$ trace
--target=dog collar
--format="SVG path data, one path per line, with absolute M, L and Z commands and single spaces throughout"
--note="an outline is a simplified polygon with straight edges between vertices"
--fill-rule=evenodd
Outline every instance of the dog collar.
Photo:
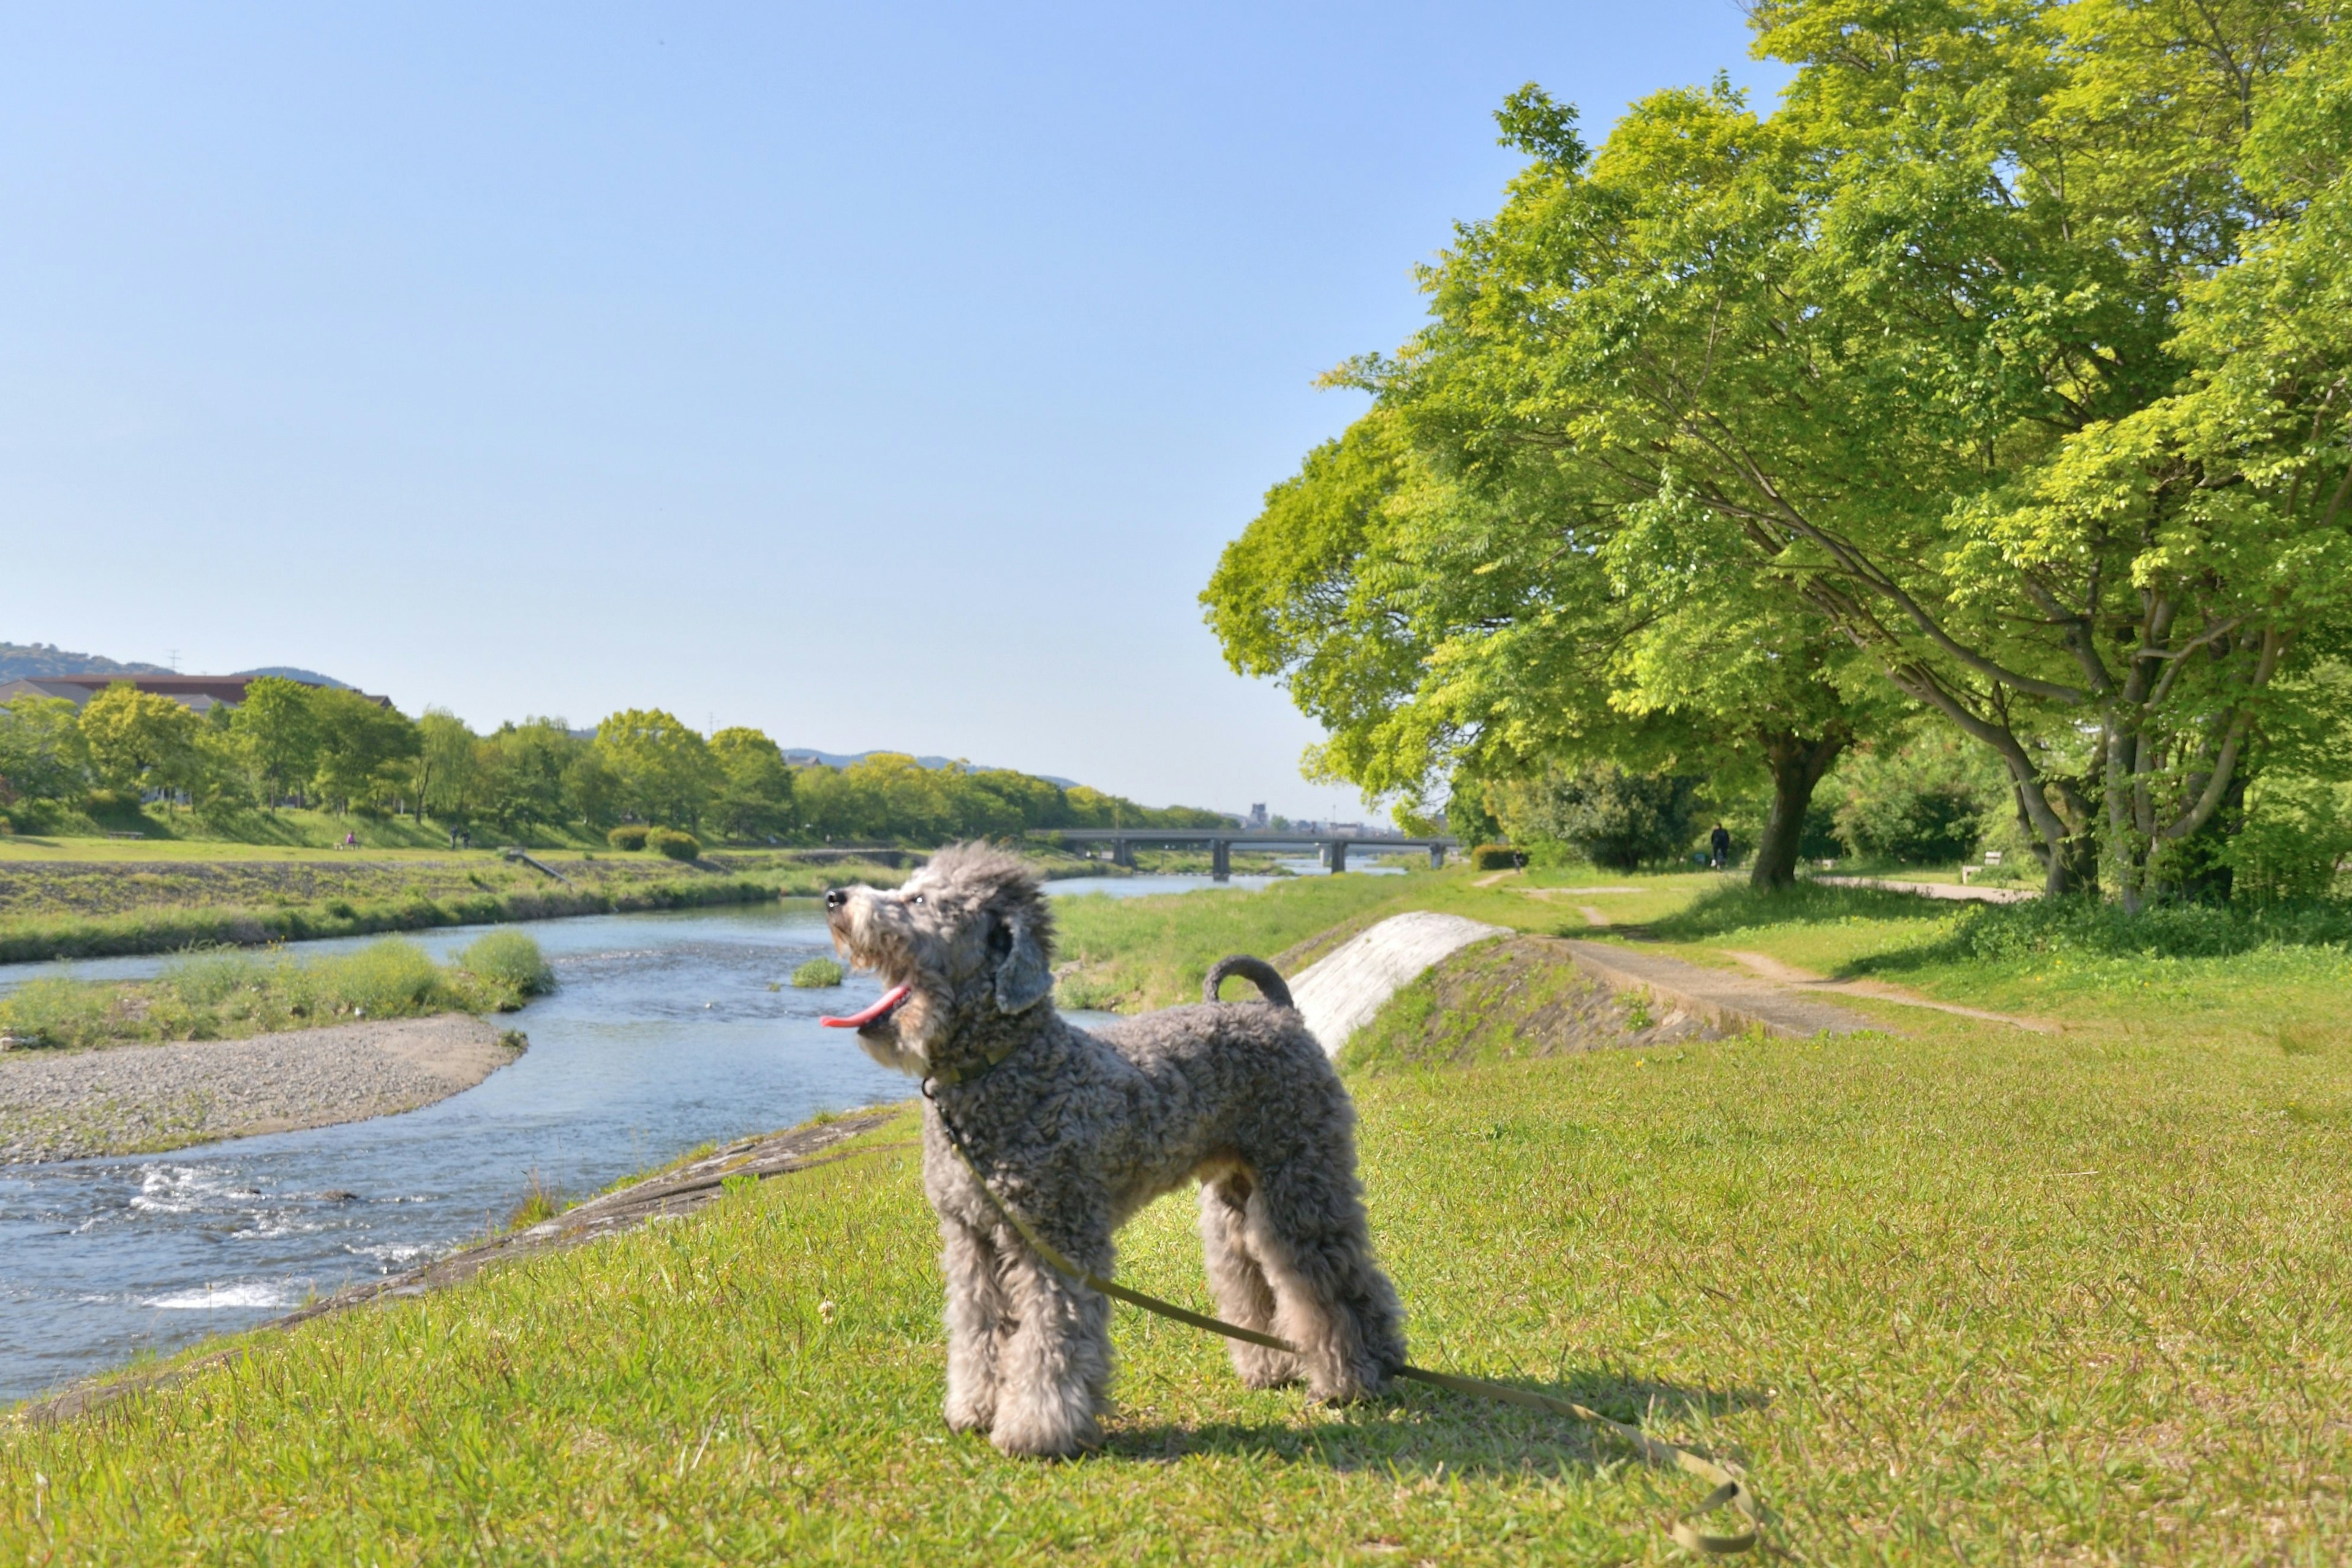
M 928 1075 L 929 1081 L 940 1087 L 948 1087 L 974 1080 L 983 1076 L 1014 1054 L 1025 1041 L 1019 1037 L 992 1051 L 983 1053 L 977 1063 L 967 1063 L 937 1068 Z

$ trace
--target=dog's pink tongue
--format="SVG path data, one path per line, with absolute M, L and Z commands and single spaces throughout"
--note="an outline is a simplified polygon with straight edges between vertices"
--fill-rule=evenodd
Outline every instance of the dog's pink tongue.
M 906 984 L 900 984 L 891 988 L 867 1008 L 849 1016 L 823 1016 L 819 1021 L 823 1026 L 841 1028 L 861 1028 L 885 1016 L 905 1000 L 911 988 Z

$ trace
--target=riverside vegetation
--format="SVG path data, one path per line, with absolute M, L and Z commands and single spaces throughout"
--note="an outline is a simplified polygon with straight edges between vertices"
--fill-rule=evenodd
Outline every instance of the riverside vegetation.
M 2352 1259 L 2352 1032 L 2339 1014 L 2352 966 L 2337 914 L 2260 922 L 2223 910 L 2144 938 L 2124 987 L 2117 921 L 2077 908 L 1958 910 L 1864 889 L 1805 889 L 1798 900 L 1750 899 L 1707 877 L 1615 878 L 1612 907 L 1700 963 L 1750 950 L 1822 970 L 1896 975 L 1921 994 L 2054 1020 L 2053 1036 L 1864 998 L 1853 1003 L 1885 1032 L 1508 1059 L 1507 1009 L 1442 1060 L 1381 1059 L 1350 1068 L 1376 1237 L 1410 1308 L 1417 1360 L 1544 1386 L 1743 1462 L 1774 1513 L 1770 1540 L 1808 1561 L 1844 1563 L 2327 1561 L 2351 1522 L 2352 1328 L 2336 1308 Z M 270 1561 L 857 1561 L 935 1554 L 1088 1562 L 1665 1562 L 1661 1523 L 1691 1492 L 1585 1428 L 1408 1385 L 1378 1405 L 1329 1411 L 1235 1384 L 1214 1340 L 1120 1310 L 1118 1408 L 1101 1455 L 1067 1467 L 1020 1464 L 941 1429 L 937 1236 L 920 1194 L 910 1118 L 866 1139 L 863 1156 L 730 1193 L 697 1217 L 518 1265 L 444 1292 L 241 1337 L 236 1360 L 68 1423 L 21 1422 L 0 1434 L 0 1552 L 37 1563 L 257 1555 Z M 1283 884 L 1260 895 L 1061 903 L 1071 939 L 1146 995 L 1185 980 L 1148 948 L 1327 947 L 1315 922 L 1357 924 L 1388 906 L 1451 908 L 1532 931 L 1590 934 L 1574 910 L 1538 895 L 1588 879 L 1555 872 L 1481 887 L 1451 871 Z M 1207 1309 L 1189 1205 L 1152 1207 L 1121 1237 L 1122 1279 Z
M 81 981 L 64 975 L 27 981 L 0 1001 L 0 1031 L 16 1047 L 78 1048 L 166 1041 L 232 1039 L 367 1018 L 417 1017 L 443 1012 L 509 1012 L 553 985 L 553 974 L 534 940 L 521 931 L 498 930 L 478 939 L 443 965 L 414 943 L 392 937 L 348 953 L 302 958 L 283 952 L 203 951 L 175 958 L 154 980 Z

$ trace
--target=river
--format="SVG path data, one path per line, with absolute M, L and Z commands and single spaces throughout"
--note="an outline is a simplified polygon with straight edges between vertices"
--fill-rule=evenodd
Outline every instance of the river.
M 533 1181 L 577 1196 L 702 1144 L 791 1125 L 818 1112 L 905 1098 L 913 1087 L 815 1020 L 872 999 L 874 983 L 858 976 L 838 990 L 794 990 L 784 980 L 803 960 L 831 952 L 816 901 L 532 922 L 559 984 L 514 1019 L 531 1042 L 527 1054 L 476 1088 L 405 1115 L 205 1145 L 164 1154 L 0 1167 L 0 1403 L 27 1397 L 146 1351 L 167 1352 L 209 1334 L 247 1327 L 356 1279 L 406 1268 L 503 1222 Z M 152 973 L 166 960 L 150 957 L 0 967 L 0 991 L 39 973 L 126 977 Z M 1208 888 L 1206 877 L 1138 877 L 1051 883 L 1051 893 L 1124 897 Z M 414 939 L 439 957 L 479 934 L 479 928 L 422 932 Z M 303 944 L 302 951 L 335 951 L 370 938 Z M 1274 878 L 1234 877 L 1233 888 L 1263 887 Z

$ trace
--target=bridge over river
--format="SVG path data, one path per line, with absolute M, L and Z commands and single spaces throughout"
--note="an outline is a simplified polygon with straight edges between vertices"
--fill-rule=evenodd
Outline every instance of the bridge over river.
M 1445 851 L 1458 846 L 1453 837 L 1413 837 L 1274 830 L 1160 829 L 1116 827 L 1034 830 L 1030 838 L 1066 846 L 1110 846 L 1114 864 L 1133 868 L 1135 847 L 1209 847 L 1213 878 L 1225 879 L 1231 875 L 1231 853 L 1235 849 L 1314 850 L 1334 874 L 1345 871 L 1349 852 L 1380 854 L 1420 850 L 1428 852 L 1433 868 L 1443 865 Z

